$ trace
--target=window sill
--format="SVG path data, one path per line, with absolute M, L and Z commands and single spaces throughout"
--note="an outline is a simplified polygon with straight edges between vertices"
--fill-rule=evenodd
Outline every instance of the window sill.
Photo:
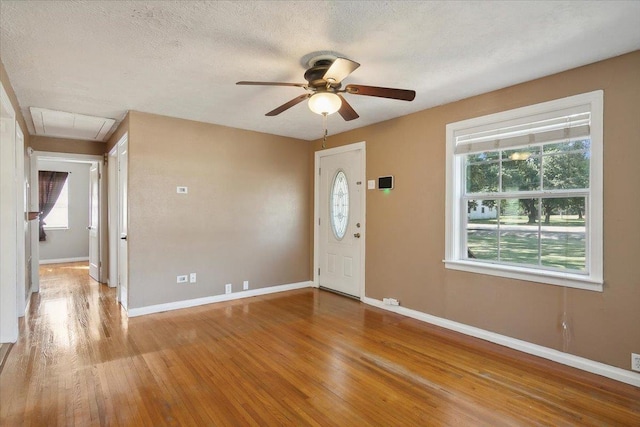
M 456 270 L 509 278 L 553 285 L 600 292 L 603 292 L 603 280 L 597 280 L 585 275 L 558 272 L 519 267 L 460 260 L 444 260 L 445 268 Z

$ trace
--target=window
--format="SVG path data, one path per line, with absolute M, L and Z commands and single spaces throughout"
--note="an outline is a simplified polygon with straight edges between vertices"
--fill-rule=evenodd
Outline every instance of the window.
M 69 229 L 68 216 L 68 189 L 69 179 L 66 179 L 59 196 L 50 212 L 44 219 L 44 229 Z
M 468 120 L 447 125 L 447 182 L 446 267 L 454 269 L 564 286 L 601 291 L 603 282 L 602 259 L 602 133 L 603 98 L 602 90 Z
M 336 239 L 341 240 L 346 233 L 349 214 L 349 194 L 347 178 L 344 172 L 341 170 L 335 174 L 331 191 L 331 196 L 330 213 L 332 228 Z

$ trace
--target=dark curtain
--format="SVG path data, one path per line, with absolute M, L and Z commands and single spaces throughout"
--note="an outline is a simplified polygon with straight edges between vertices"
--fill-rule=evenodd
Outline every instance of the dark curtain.
M 55 205 L 68 176 L 68 172 L 44 171 L 39 171 L 39 209 L 40 213 L 39 222 L 39 241 L 46 241 L 46 234 L 44 230 L 44 219 L 51 211 Z

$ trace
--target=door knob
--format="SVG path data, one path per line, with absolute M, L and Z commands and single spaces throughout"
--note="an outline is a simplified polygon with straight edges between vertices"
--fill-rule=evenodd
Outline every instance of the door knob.
M 127 236 L 123 236 L 119 239 L 123 240 L 127 240 Z
M 359 233 L 355 233 L 354 236 L 356 238 L 360 238 L 361 234 Z

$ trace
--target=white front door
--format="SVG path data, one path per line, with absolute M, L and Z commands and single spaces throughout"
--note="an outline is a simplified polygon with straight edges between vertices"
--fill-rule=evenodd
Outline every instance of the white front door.
M 318 283 L 322 287 L 361 298 L 362 264 L 364 221 L 362 201 L 363 181 L 362 148 L 323 156 L 320 152 L 319 189 L 319 216 L 318 227 L 319 233 Z
M 90 266 L 89 273 L 92 278 L 97 281 L 100 281 L 100 251 L 99 228 L 99 215 L 100 211 L 99 200 L 99 171 L 97 163 L 93 163 L 90 168 L 90 197 L 89 232 L 89 260 Z
M 119 234 L 118 257 L 118 292 L 120 303 L 126 310 L 128 306 L 128 217 L 128 181 L 128 140 L 126 136 L 118 143 L 118 200 L 119 213 L 118 228 Z

